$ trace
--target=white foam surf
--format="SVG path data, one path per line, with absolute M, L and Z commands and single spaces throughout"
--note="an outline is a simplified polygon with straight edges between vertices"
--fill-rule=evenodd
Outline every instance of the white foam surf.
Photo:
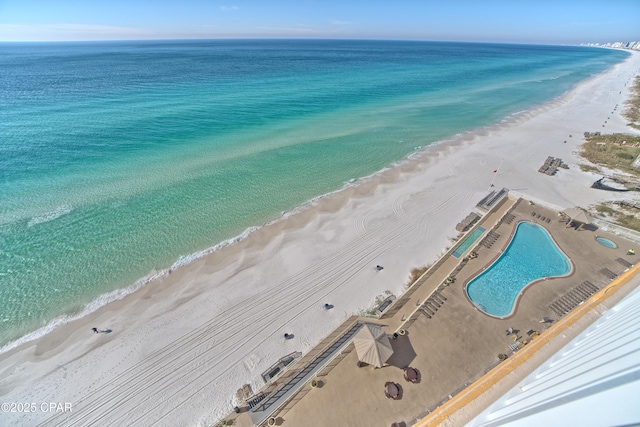
M 31 227 L 35 225 L 52 221 L 60 217 L 69 213 L 73 210 L 70 206 L 63 205 L 50 212 L 47 212 L 34 216 L 28 221 L 27 226 Z

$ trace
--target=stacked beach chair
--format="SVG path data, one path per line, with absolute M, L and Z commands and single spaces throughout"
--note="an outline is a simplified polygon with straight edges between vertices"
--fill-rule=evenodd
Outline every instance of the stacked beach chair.
M 539 170 L 539 172 L 550 176 L 554 175 L 559 167 L 568 168 L 563 163 L 560 158 L 556 158 L 549 156 L 543 165 Z

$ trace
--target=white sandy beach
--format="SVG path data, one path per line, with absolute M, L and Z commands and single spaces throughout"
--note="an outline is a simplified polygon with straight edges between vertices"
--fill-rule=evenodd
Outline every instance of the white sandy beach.
M 487 193 L 493 180 L 496 188 L 506 187 L 532 199 L 560 207 L 587 206 L 612 197 L 609 193 L 589 188 L 599 176 L 579 171 L 577 151 L 585 131 L 617 132 L 629 130 L 621 114 L 631 81 L 640 69 L 640 54 L 636 53 L 625 62 L 584 83 L 557 100 L 489 127 L 427 149 L 401 164 L 315 202 L 297 212 L 258 230 L 246 239 L 199 260 L 86 317 L 60 327 L 44 337 L 0 355 L 0 402 L 37 403 L 35 413 L 0 413 L 0 425 L 71 425 L 208 426 L 233 409 L 235 391 L 247 382 L 257 391 L 263 384 L 260 374 L 282 356 L 295 351 L 307 352 L 348 317 L 370 307 L 376 297 L 388 290 L 397 296 L 403 292 L 411 268 L 432 264 L 452 243 L 457 234 L 455 227 Z M 536 172 L 548 156 L 560 157 L 571 168 L 551 177 Z M 41 403 L 71 403 L 73 412 L 52 414 L 41 410 Z M 114 330 L 109 334 L 93 334 L 91 327 Z M 332 303 L 336 308 L 324 311 L 323 303 Z M 295 334 L 292 340 L 283 340 L 284 332 Z

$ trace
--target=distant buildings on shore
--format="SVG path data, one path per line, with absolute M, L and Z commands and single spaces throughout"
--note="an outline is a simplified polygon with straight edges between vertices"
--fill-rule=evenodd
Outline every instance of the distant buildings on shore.
M 640 41 L 634 41 L 630 42 L 622 42 L 600 43 L 589 43 L 581 44 L 584 46 L 598 47 L 613 48 L 623 49 L 636 50 L 640 50 Z

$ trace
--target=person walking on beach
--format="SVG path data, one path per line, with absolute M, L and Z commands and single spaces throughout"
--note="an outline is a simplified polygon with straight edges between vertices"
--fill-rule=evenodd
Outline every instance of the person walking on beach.
M 95 327 L 93 327 L 92 330 L 94 333 L 99 333 L 99 330 Z

